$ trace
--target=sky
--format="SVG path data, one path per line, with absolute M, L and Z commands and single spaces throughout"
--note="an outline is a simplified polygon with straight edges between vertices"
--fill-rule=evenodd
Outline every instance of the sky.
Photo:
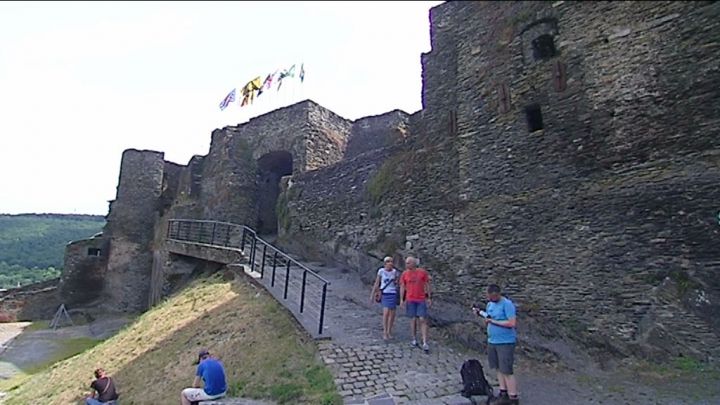
M 108 201 L 115 198 L 122 151 L 130 148 L 163 151 L 167 160 L 185 165 L 192 156 L 208 154 L 211 130 L 245 122 L 251 117 L 309 98 L 350 120 L 383 113 L 398 108 L 410 113 L 421 109 L 421 53 L 430 51 L 429 9 L 441 2 L 204 2 L 0 2 L 0 213 L 48 213 L 107 214 Z M 233 88 L 239 88 L 254 78 L 295 65 L 304 65 L 305 81 L 295 79 L 284 83 L 280 91 L 263 94 L 251 107 L 240 107 L 238 100 L 221 112 L 219 104 Z

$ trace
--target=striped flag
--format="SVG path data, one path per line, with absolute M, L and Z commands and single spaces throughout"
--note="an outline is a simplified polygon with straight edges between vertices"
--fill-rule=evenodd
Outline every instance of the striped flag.
M 220 104 L 219 106 L 222 112 L 228 105 L 234 101 L 235 101 L 236 91 L 236 89 L 233 89 L 224 99 Z

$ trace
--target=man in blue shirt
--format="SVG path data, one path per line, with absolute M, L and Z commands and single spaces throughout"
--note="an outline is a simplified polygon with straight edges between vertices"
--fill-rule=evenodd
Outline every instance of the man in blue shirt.
M 213 400 L 225 396 L 227 387 L 226 386 L 225 373 L 221 362 L 211 357 L 209 351 L 204 349 L 199 352 L 198 359 L 199 362 L 193 384 L 193 388 L 187 388 L 182 391 L 181 396 L 181 405 L 190 405 L 198 401 Z M 201 388 L 201 381 L 204 382 L 204 388 Z
M 511 300 L 502 296 L 500 287 L 494 284 L 488 286 L 487 291 L 488 302 L 486 307 L 485 322 L 487 326 L 488 342 L 488 360 L 490 368 L 497 370 L 497 376 L 500 387 L 500 395 L 491 405 L 519 405 L 517 382 L 513 373 L 514 353 L 516 341 L 516 312 L 515 307 Z

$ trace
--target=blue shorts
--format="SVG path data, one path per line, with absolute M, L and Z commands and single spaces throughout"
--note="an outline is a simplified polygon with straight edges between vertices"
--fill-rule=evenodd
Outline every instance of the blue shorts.
M 406 301 L 406 312 L 408 317 L 412 317 L 425 318 L 427 317 L 427 306 L 425 301 Z
M 383 308 L 394 309 L 395 309 L 397 305 L 397 301 L 396 300 L 397 294 L 395 293 L 383 293 L 381 299 L 381 304 Z

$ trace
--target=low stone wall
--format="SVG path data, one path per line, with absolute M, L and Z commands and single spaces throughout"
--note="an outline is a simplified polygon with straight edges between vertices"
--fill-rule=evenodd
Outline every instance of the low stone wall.
M 60 279 L 54 279 L 43 282 L 32 284 L 18 288 L 8 290 L 0 293 L 0 322 L 33 321 L 52 318 L 60 303 L 59 297 L 57 293 L 57 286 Z

